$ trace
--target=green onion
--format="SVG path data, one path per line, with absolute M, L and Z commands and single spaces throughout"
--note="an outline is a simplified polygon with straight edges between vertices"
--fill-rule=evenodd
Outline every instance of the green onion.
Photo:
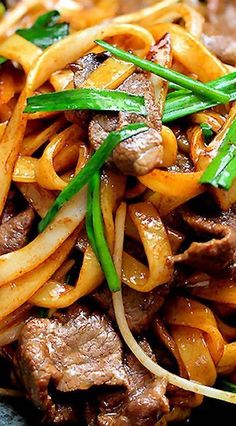
M 224 379 L 223 379 L 219 381 L 220 384 L 222 389 L 233 393 L 236 393 L 236 384 L 234 384 Z
M 93 189 L 94 191 L 93 179 L 90 179 L 89 184 L 88 182 L 87 201 L 87 205 L 86 222 L 85 220 L 87 234 L 89 241 L 96 256 L 98 259 L 98 254 L 96 246 L 94 233 L 93 228 L 93 203 L 92 205 L 93 197 Z
M 226 190 L 229 190 L 233 182 L 236 177 L 236 119 L 234 121 L 224 137 L 224 139 L 219 148 L 216 156 L 211 162 L 201 177 L 200 183 L 205 184 L 209 184 L 217 188 L 222 188 Z
M 201 127 L 205 142 L 208 143 L 211 139 L 213 137 L 214 133 L 211 126 L 207 123 L 201 123 L 200 126 Z
M 172 82 L 169 82 L 168 87 L 169 90 L 181 90 L 182 88 L 182 87 Z
M 151 61 L 140 58 L 134 55 L 116 47 L 108 43 L 101 40 L 96 40 L 96 43 L 116 56 L 123 60 L 130 62 L 139 67 L 143 69 L 159 76 L 180 86 L 190 90 L 198 95 L 198 96 L 210 99 L 210 100 L 222 103 L 228 103 L 230 99 L 228 95 L 220 91 L 210 87 L 198 81 L 192 79 L 184 75 L 154 63 Z
M 120 280 L 118 276 L 105 238 L 104 231 L 104 226 L 102 216 L 100 201 L 100 176 L 99 172 L 96 172 L 91 179 L 92 191 L 92 214 L 93 236 L 90 241 L 91 245 L 95 244 L 97 257 L 100 263 L 109 287 L 111 292 L 116 292 L 120 290 Z M 90 239 L 91 235 L 89 230 L 88 238 Z
M 57 23 L 60 17 L 60 13 L 55 10 L 42 14 L 29 29 L 20 29 L 16 31 L 16 35 L 17 34 L 34 44 L 42 49 L 46 48 L 65 37 L 69 34 L 69 24 L 65 23 Z M 8 60 L 0 55 L 0 65 Z
M 229 190 L 231 187 L 235 178 L 236 178 L 236 147 L 234 147 L 233 150 L 233 157 L 226 166 L 225 168 L 220 175 L 217 180 L 218 187 L 224 188 L 225 190 Z
M 185 90 L 179 90 L 169 94 L 166 101 L 163 118 L 163 123 L 167 123 L 184 117 L 191 114 L 213 107 L 219 104 L 218 102 L 208 101 L 209 100 L 204 101 L 195 96 L 189 92 Z M 236 82 L 236 72 L 235 72 L 210 82 L 206 85 L 222 90 L 230 96 L 230 100 L 232 101 L 236 100 L 236 92 L 235 88 Z
M 27 100 L 27 105 L 24 112 L 27 113 L 61 111 L 72 110 L 86 110 L 88 109 L 101 111 L 126 111 L 146 115 L 145 101 L 143 96 L 132 95 L 122 91 L 86 88 L 67 90 L 60 92 L 56 92 L 30 97 Z
M 0 3 L 0 19 L 5 13 L 5 7 L 3 3 L 1 1 Z
M 41 221 L 39 224 L 39 232 L 42 232 L 51 222 L 61 207 L 68 201 L 86 185 L 95 172 L 97 172 L 103 165 L 115 147 L 121 142 L 140 133 L 147 131 L 148 126 L 142 123 L 137 123 L 135 124 L 131 124 L 124 127 L 118 131 L 111 132 L 93 156 L 87 163 L 77 176 L 75 176 L 62 192 L 59 195 L 45 217 Z
M 54 10 L 40 16 L 35 22 L 31 28 L 25 29 L 20 29 L 16 31 L 16 33 L 27 40 L 31 42 L 42 49 L 45 49 L 51 45 L 65 37 L 69 34 L 69 24 L 65 23 L 57 23 L 60 18 L 60 13 L 56 10 Z

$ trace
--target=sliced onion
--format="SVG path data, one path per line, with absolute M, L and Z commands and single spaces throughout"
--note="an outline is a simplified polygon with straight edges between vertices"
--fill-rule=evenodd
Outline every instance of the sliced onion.
M 236 394 L 224 391 L 199 384 L 199 383 L 182 378 L 168 371 L 156 363 L 150 358 L 146 354 L 139 345 L 132 334 L 130 330 L 126 319 L 125 314 L 122 296 L 122 292 L 120 291 L 112 294 L 113 303 L 116 320 L 121 334 L 126 344 L 142 365 L 146 368 L 152 373 L 157 376 L 166 378 L 169 383 L 185 390 L 188 391 L 203 395 L 207 397 L 232 403 L 236 404 Z

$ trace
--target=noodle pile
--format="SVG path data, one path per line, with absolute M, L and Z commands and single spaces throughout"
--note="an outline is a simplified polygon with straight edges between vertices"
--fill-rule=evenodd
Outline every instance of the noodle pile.
M 165 50 L 159 63 L 205 83 L 229 74 L 229 67 L 214 56 L 200 41 L 204 20 L 201 14 L 184 2 L 176 0 L 164 0 L 130 14 L 119 15 L 120 7 L 119 1 L 101 0 L 94 1 L 92 6 L 75 0 L 23 0 L 6 12 L 0 23 L 0 55 L 10 60 L 0 66 L 0 213 L 2 214 L 10 189 L 14 184 L 40 218 L 44 217 L 60 191 L 66 187 L 71 178 L 79 173 L 91 157 L 93 151 L 87 140 L 87 130 L 84 124 L 73 124 L 67 120 L 68 116 L 59 112 L 23 113 L 29 96 L 73 88 L 73 73 L 68 65 L 90 52 L 98 53 L 103 50 L 94 43 L 96 39 L 106 40 L 145 59 L 152 45 L 169 34 L 171 49 Z M 123 285 L 141 292 L 148 292 L 174 279 L 174 258 L 184 240 L 181 234 L 172 236 L 164 224 L 165 218 L 184 204 L 205 193 L 209 189 L 199 183 L 200 177 L 212 159 L 236 116 L 235 103 L 189 115 L 184 122 L 186 137 L 184 150 L 195 168 L 183 171 L 175 167 L 179 152 L 183 152 L 183 148 L 172 123 L 163 124 L 161 133 L 164 152 L 163 166 L 135 179 L 133 187 L 127 187 L 129 179 L 114 168 L 104 167 L 101 185 L 101 204 L 107 242 Z M 235 382 L 236 350 L 236 328 L 226 323 L 227 314 L 236 314 L 236 286 L 233 279 L 211 277 L 199 272 L 187 284 L 184 292 L 172 291 L 166 299 L 158 329 L 159 338 L 177 360 L 179 378 L 156 365 L 145 355 L 127 329 L 120 294 L 114 294 L 113 298 L 119 326 L 123 337 L 142 363 L 155 374 L 165 375 L 172 384 L 197 393 L 189 394 L 184 410 L 174 407 L 173 419 L 181 419 L 184 411 L 201 404 L 204 395 L 236 403 L 236 395 L 212 389 L 218 377 L 227 376 L 228 380 Z M 95 290 L 104 280 L 102 269 L 85 235 L 86 186 L 60 210 L 51 224 L 41 234 L 37 233 L 23 248 L 0 256 L 0 346 L 10 344 L 17 339 L 24 322 L 34 314 L 36 307 L 54 310 L 67 307 Z M 61 21 L 70 24 L 70 34 L 44 50 L 15 33 L 16 29 L 32 26 L 38 17 L 53 9 L 60 10 Z M 92 72 L 82 85 L 86 88 L 115 89 L 134 72 L 135 66 L 110 56 L 99 68 Z M 228 190 L 210 188 L 211 194 L 221 210 L 229 210 L 236 201 L 236 183 Z M 73 287 L 66 283 L 65 276 L 74 264 L 71 253 L 76 241 L 83 253 L 82 264 Z M 147 260 L 143 262 L 123 248 L 123 241 L 130 238 L 143 248 Z M 216 134 L 212 142 L 206 145 L 201 124 L 206 122 Z M 160 77 L 152 76 L 157 91 Z M 168 89 L 166 84 L 163 96 L 163 103 Z

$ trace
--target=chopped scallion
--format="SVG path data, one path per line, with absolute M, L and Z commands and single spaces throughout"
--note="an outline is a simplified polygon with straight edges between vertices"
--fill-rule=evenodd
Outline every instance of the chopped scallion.
M 16 34 L 17 34 L 34 44 L 42 49 L 46 48 L 65 37 L 69 34 L 69 24 L 65 23 L 57 23 L 60 18 L 60 14 L 57 10 L 53 10 L 40 16 L 30 28 L 16 30 Z M 6 62 L 8 60 L 0 55 L 0 65 Z
M 102 111 L 124 111 L 146 115 L 145 101 L 143 96 L 137 96 L 122 91 L 87 88 L 81 88 L 79 89 L 65 90 L 65 91 L 49 93 L 30 97 L 27 100 L 27 105 L 24 111 L 26 113 L 47 112 L 73 110 L 88 110 L 86 109 Z
M 106 279 L 111 292 L 116 292 L 120 290 L 120 280 L 118 276 L 105 238 L 103 221 L 100 202 L 100 176 L 99 172 L 96 172 L 91 179 L 92 191 L 92 215 L 93 233 L 93 237 L 90 241 L 92 246 L 95 242 L 96 252 L 97 256 L 100 263 Z M 91 235 L 89 232 L 88 236 L 90 239 Z
M 209 184 L 217 188 L 222 188 L 226 190 L 229 190 L 236 176 L 236 120 L 234 120 L 231 126 L 228 130 L 221 145 L 215 158 L 211 162 L 201 177 L 200 183 L 205 184 Z
M 0 65 L 6 62 L 7 60 L 5 57 L 1 56 L 0 57 Z
M 116 56 L 123 60 L 130 62 L 139 67 L 143 69 L 159 76 L 186 89 L 190 90 L 194 93 L 202 98 L 207 98 L 212 101 L 223 103 L 228 103 L 230 99 L 229 95 L 196 80 L 194 80 L 182 74 L 164 67 L 151 61 L 137 57 L 137 56 L 125 51 L 110 44 L 102 40 L 96 40 L 96 43 Z
M 220 387 L 224 390 L 234 393 L 236 393 L 236 384 L 230 382 L 224 379 L 223 379 L 219 381 Z
M 96 246 L 94 233 L 93 228 L 93 197 L 94 183 L 93 179 L 90 179 L 89 183 L 88 181 L 87 201 L 86 223 L 86 230 L 89 241 L 94 252 L 97 258 L 98 258 L 98 254 Z
M 211 108 L 219 104 L 220 103 L 208 100 L 202 100 L 197 97 L 188 91 L 184 90 L 177 90 L 169 94 L 166 101 L 165 106 L 163 118 L 163 123 L 167 123 L 184 117 L 188 115 L 202 111 L 206 109 Z M 236 92 L 235 88 L 236 82 L 236 72 L 235 72 L 210 82 L 206 85 L 222 90 L 230 96 L 230 100 L 232 101 L 236 100 Z
M 5 14 L 5 10 L 6 10 L 4 5 L 1 1 L 0 4 L 0 18 Z
M 138 123 L 134 124 L 131 124 L 124 127 L 118 131 L 111 132 L 93 156 L 87 163 L 84 168 L 80 171 L 78 175 L 74 177 L 66 187 L 59 195 L 45 217 L 41 221 L 39 224 L 39 232 L 41 232 L 50 224 L 61 207 L 68 201 L 86 185 L 94 174 L 96 172 L 100 169 L 108 158 L 115 147 L 121 142 L 140 133 L 147 131 L 148 126 L 142 123 Z
M 40 16 L 30 28 L 22 29 L 17 30 L 16 33 L 27 40 L 31 42 L 42 49 L 45 49 L 51 45 L 65 37 L 69 34 L 69 24 L 65 23 L 57 23 L 60 18 L 60 14 L 57 10 L 53 10 L 44 14 Z
M 200 126 L 202 130 L 203 135 L 206 143 L 210 143 L 209 142 L 211 139 L 214 133 L 211 126 L 207 123 L 201 123 Z

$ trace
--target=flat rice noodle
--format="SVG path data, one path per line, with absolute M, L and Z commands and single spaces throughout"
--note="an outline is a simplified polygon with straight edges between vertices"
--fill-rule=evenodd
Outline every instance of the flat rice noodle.
M 74 74 L 71 70 L 67 69 L 63 70 L 54 72 L 52 75 L 49 80 L 55 91 L 62 91 L 66 89 L 73 89 L 74 87 L 73 81 L 74 75 Z
M 131 256 L 124 252 L 123 254 L 122 273 L 122 281 L 127 285 L 139 291 L 145 292 L 150 291 L 157 286 L 171 280 L 173 269 L 171 262 L 168 265 L 167 258 L 172 255 L 167 235 L 155 209 L 150 203 L 140 203 L 131 207 L 132 215 L 144 245 L 148 259 L 150 270 L 144 265 Z M 78 280 L 75 287 L 70 286 L 59 282 L 50 281 L 29 301 L 33 304 L 50 308 L 59 308 L 66 307 L 73 303 L 80 298 L 90 293 L 101 284 L 104 278 L 99 264 L 91 248 L 87 246 Z M 113 228 L 110 232 L 114 232 L 114 223 Z M 110 221 L 104 222 L 110 224 Z M 105 213 L 104 218 L 108 215 Z M 159 269 L 156 265 L 160 265 Z
M 129 14 L 119 16 L 114 18 L 113 22 L 121 24 L 126 23 L 140 23 L 140 21 L 146 19 L 150 19 L 153 15 L 157 14 L 165 8 L 178 2 L 180 0 L 164 0 L 157 3 L 152 6 L 145 8 Z
M 146 199 L 154 204 L 158 211 L 161 217 L 164 217 L 170 213 L 175 209 L 183 204 L 193 198 L 195 198 L 191 196 L 189 197 L 178 195 L 180 196 L 171 196 L 165 195 L 161 193 L 156 192 L 148 193 Z
M 145 202 L 143 203 L 139 203 L 129 206 L 129 212 L 130 216 L 138 230 L 148 261 L 149 271 L 145 266 L 140 277 L 137 277 L 137 267 L 140 273 L 140 269 L 144 266 L 130 256 L 125 255 L 123 266 L 122 281 L 126 284 L 138 291 L 146 292 L 151 290 L 160 285 L 170 281 L 173 275 L 173 265 L 171 261 L 172 254 L 168 236 L 155 207 L 150 203 Z M 128 265 L 126 263 L 128 259 Z
M 82 266 L 75 287 L 60 282 L 55 279 L 51 280 L 33 296 L 30 303 L 40 306 L 51 308 L 61 308 L 69 306 L 77 300 L 93 291 L 102 283 L 104 276 L 99 263 L 89 244 L 85 249 Z M 114 242 L 114 223 L 113 214 L 118 206 L 119 200 L 123 198 L 125 191 L 125 186 L 126 178 L 119 173 L 108 169 L 103 172 L 101 183 L 101 204 L 105 228 L 106 233 L 111 252 L 113 252 Z
M 13 77 L 6 69 L 2 68 L 0 71 L 0 104 L 2 105 L 7 103 L 12 99 L 15 94 L 15 86 L 14 82 Z
M 4 123 L 0 123 L 0 141 L 3 136 L 7 126 L 7 122 L 2 122 Z
M 30 304 L 26 303 L 7 316 L 1 321 L 0 326 L 0 346 L 4 346 L 13 342 L 17 339 L 22 328 L 25 323 L 29 318 L 32 312 L 32 307 Z
M 30 183 L 36 182 L 36 171 L 38 163 L 38 159 L 28 156 L 19 156 L 14 168 L 12 180 L 15 182 L 26 182 L 24 183 L 32 182 Z
M 27 314 L 32 307 L 29 303 L 26 303 L 20 307 L 16 310 L 3 319 L 0 324 L 0 332 L 4 329 L 5 329 L 18 322 Z
M 120 174 L 119 172 L 115 172 L 110 169 L 106 169 L 103 173 L 101 183 L 101 205 L 103 217 L 105 228 L 105 234 L 111 253 L 113 253 L 114 245 L 114 220 L 113 215 L 117 208 L 119 203 L 123 199 L 125 192 L 126 179 L 124 175 Z
M 188 373 L 189 379 L 200 383 L 206 385 L 211 386 L 215 383 L 217 375 L 215 366 L 204 339 L 203 333 L 199 329 L 186 326 L 180 326 L 176 325 L 171 327 L 171 333 L 177 346 L 185 367 Z
M 130 216 L 129 212 L 127 211 L 126 217 L 125 230 L 125 234 L 131 238 L 136 241 L 141 242 L 141 239 L 137 229 L 133 221 Z
M 41 49 L 32 43 L 20 36 L 15 34 L 5 40 L 0 46 L 0 55 L 5 57 L 20 64 L 23 68 L 26 74 L 28 74 L 32 68 L 35 62 L 39 57 L 42 53 Z
M 53 280 L 48 281 L 30 300 L 30 303 L 47 308 L 56 308 L 56 309 L 68 307 L 79 299 L 95 290 L 102 282 L 104 278 L 101 268 L 96 257 L 89 245 L 85 251 L 82 265 L 77 282 L 75 287 Z
M 62 244 L 84 219 L 86 211 L 86 187 L 65 204 L 65 205 L 59 212 L 54 220 L 46 230 L 40 234 L 31 242 L 26 246 L 14 252 L 0 256 L 0 284 L 1 286 L 8 282 L 15 280 L 19 277 L 35 268 L 44 262 L 51 255 L 56 251 L 58 247 Z
M 55 273 L 54 275 L 53 273 L 52 279 L 55 280 L 61 281 L 64 280 L 66 275 L 71 269 L 75 264 L 76 263 L 74 259 L 67 259 L 60 267 Z
M 153 35 L 156 41 L 162 38 L 167 32 L 171 35 L 173 58 L 185 66 L 189 72 L 197 75 L 200 81 L 207 82 L 218 78 L 228 73 L 226 67 L 200 42 L 183 28 L 175 24 L 165 24 L 159 24 L 148 28 Z
M 27 84 L 33 92 L 44 83 L 54 72 L 65 68 L 68 64 L 72 63 L 91 49 L 95 44 L 94 40 L 99 39 L 105 39 L 112 36 L 127 35 L 134 36 L 143 41 L 144 46 L 141 50 L 141 56 L 145 56 L 154 42 L 153 38 L 147 30 L 138 26 L 128 24 L 118 25 L 114 22 L 109 24 L 101 24 L 85 30 L 74 33 L 63 39 L 59 42 L 54 44 L 45 50 L 30 73 Z
M 84 81 L 80 87 L 92 88 L 115 89 L 126 79 L 135 71 L 135 66 L 127 62 L 111 57 L 106 60 L 94 71 L 90 74 L 88 78 Z
M 221 374 L 229 374 L 235 371 L 236 359 L 236 342 L 235 342 L 225 345 L 223 355 L 218 365 L 217 366 L 217 372 Z
M 17 183 L 17 186 L 31 207 L 37 212 L 40 217 L 44 217 L 54 202 L 55 201 L 55 197 L 53 193 L 39 186 L 38 184 L 34 183 Z
M 33 92 L 49 79 L 53 73 L 66 67 L 66 65 L 75 61 L 82 56 L 94 46 L 94 40 L 119 35 L 129 34 L 142 40 L 144 45 L 141 51 L 142 55 L 146 55 L 154 41 L 149 32 L 142 28 L 137 26 L 124 24 L 125 25 L 117 25 L 112 23 L 107 25 L 103 24 L 71 35 L 52 45 L 44 51 L 28 75 L 25 88 L 22 92 L 12 116 L 0 144 L 0 178 L 2 189 L 0 196 L 0 214 L 2 213 L 10 186 L 13 170 L 23 139 L 28 116 L 23 113 L 26 103 L 26 99 L 33 94 Z
M 78 174 L 81 170 L 86 164 L 90 158 L 92 154 L 92 147 L 87 145 L 87 143 L 83 141 L 80 141 L 80 143 L 76 145 L 72 143 L 70 147 L 68 143 L 68 146 L 56 156 L 54 163 L 55 169 L 56 171 L 61 170 L 61 165 L 62 167 L 65 162 L 66 159 L 67 161 L 67 165 L 69 162 L 71 157 L 71 164 L 73 164 L 75 157 L 77 160 L 77 162 L 75 170 L 75 174 Z M 73 157 L 72 155 L 72 151 L 74 151 Z M 77 153 L 77 149 L 78 151 L 78 156 Z
M 158 341 L 161 341 L 172 354 L 174 357 L 178 365 L 179 373 L 180 376 L 186 378 L 188 377 L 187 371 L 185 367 L 184 363 L 180 355 L 180 353 L 177 345 L 175 341 L 171 335 L 169 333 L 163 323 L 159 318 L 155 318 L 154 323 L 152 329 L 153 327 L 154 334 L 158 337 Z
M 216 156 L 217 152 L 227 133 L 232 124 L 236 117 L 236 103 L 234 103 L 224 124 L 213 140 L 209 145 L 205 145 L 204 141 L 203 136 L 200 130 L 196 128 L 189 132 L 191 147 L 191 155 L 192 159 L 198 170 L 205 170 L 212 159 Z M 209 188 L 221 210 L 228 210 L 236 201 L 236 183 L 235 181 L 229 191 L 221 189 L 215 188 Z
M 180 297 L 175 297 L 168 301 L 165 306 L 164 315 L 167 322 L 171 325 L 177 325 L 186 326 L 199 329 L 204 333 L 205 340 L 207 344 L 210 354 L 216 366 L 223 355 L 224 345 L 224 341 L 222 336 L 218 329 L 216 320 L 212 312 L 209 308 L 202 304 L 194 300 L 188 298 Z
M 22 145 L 21 151 L 21 155 L 27 155 L 27 156 L 31 155 L 36 151 L 49 140 L 57 134 L 66 124 L 66 120 L 63 115 L 63 117 L 61 117 L 53 123 L 51 124 L 43 130 L 42 129 L 38 130 L 40 131 L 34 132 L 24 138 Z
M 211 111 L 202 111 L 191 115 L 191 122 L 198 124 L 206 123 L 211 127 L 214 132 L 218 133 L 225 122 L 225 117 L 222 115 L 216 112 L 209 110 Z
M 12 180 L 12 176 L 15 164 L 19 153 L 21 141 L 22 141 L 27 121 L 26 117 L 22 114 L 25 104 L 26 99 L 25 92 L 23 91 L 14 110 L 11 118 L 4 132 L 0 142 L 0 179 L 1 183 L 0 202 L 0 215 L 1 215 L 5 205 Z
M 194 163 L 198 170 L 205 170 L 209 164 L 216 155 L 218 150 L 226 135 L 228 131 L 236 117 L 236 103 L 234 103 L 232 108 L 231 108 L 228 116 L 226 120 L 225 120 L 221 129 L 217 134 L 209 145 L 204 144 L 204 138 L 200 129 L 197 127 L 189 131 L 188 134 L 190 142 L 190 147 L 191 157 Z
M 39 0 L 25 0 L 21 2 L 17 2 L 16 6 L 4 15 L 0 23 L 0 37 L 7 37 L 8 35 L 9 29 L 11 32 L 11 27 L 14 27 L 19 20 L 28 12 L 38 4 L 39 4 Z
M 221 210 L 228 210 L 236 201 L 236 180 L 234 180 L 233 184 L 229 190 L 228 191 L 221 189 L 217 189 L 213 188 L 212 193 L 215 199 Z M 214 140 L 213 143 L 218 149 L 219 144 L 222 142 L 223 138 L 235 119 L 236 117 L 236 102 L 234 102 L 224 125 L 222 129 L 218 134 Z
M 219 279 L 206 276 L 206 277 L 199 278 L 195 284 L 190 284 L 187 288 L 190 293 L 195 296 L 216 302 L 228 304 L 236 304 L 236 284 L 233 280 L 227 279 Z
M 157 13 L 152 15 L 149 19 L 145 19 L 140 22 L 140 25 L 147 27 L 150 27 L 150 25 L 173 22 L 181 19 L 184 21 L 184 25 L 187 32 L 199 39 L 201 37 L 203 28 L 204 19 L 202 15 L 196 11 L 193 7 L 189 7 L 188 5 L 184 4 L 175 4 L 164 8 Z
M 145 175 L 138 178 L 140 182 L 153 191 L 172 197 L 177 196 L 177 197 L 181 194 L 187 198 L 185 199 L 190 199 L 203 192 L 204 188 L 199 182 L 202 172 L 193 172 L 187 173 L 173 172 L 163 171 L 165 170 L 154 169 L 153 171 Z
M 5 317 L 29 300 L 32 296 L 53 274 L 57 270 L 67 257 L 75 242 L 78 234 L 75 232 L 49 257 L 41 265 L 27 273 L 21 277 L 5 285 L 0 288 L 0 322 Z
M 87 146 L 84 142 L 81 141 L 78 143 L 69 142 L 58 154 L 53 161 L 54 167 L 55 172 L 60 172 L 66 170 L 72 170 L 76 166 L 75 170 L 70 178 L 77 174 L 80 169 L 84 166 L 89 158 Z M 81 166 L 82 167 L 78 167 L 78 165 Z
M 163 126 L 162 127 L 162 132 L 161 130 L 163 149 L 164 149 L 163 162 L 162 166 L 165 167 L 169 167 L 173 166 L 176 162 L 178 148 L 177 141 L 176 137 L 174 133 L 169 127 Z
M 236 327 L 230 326 L 222 321 L 219 317 L 216 317 L 216 319 L 219 330 L 224 338 L 226 342 L 231 342 L 236 340 Z
M 61 132 L 54 137 L 52 139 L 46 147 L 40 159 L 38 160 L 36 170 L 36 180 L 39 185 L 46 189 L 53 190 L 63 190 L 67 186 L 67 182 L 60 177 L 58 175 L 55 169 L 54 159 L 66 146 L 67 145 L 73 143 L 77 143 L 79 148 L 80 139 L 79 141 L 81 133 L 80 128 L 75 124 L 74 124 Z M 77 158 L 74 159 L 77 161 Z
M 62 11 L 62 16 L 65 20 L 69 21 L 74 29 L 79 30 L 98 24 L 98 23 L 114 17 L 118 11 L 119 7 L 119 0 L 112 0 L 112 2 L 109 0 L 97 0 L 96 2 L 92 2 L 93 6 L 81 10 L 81 6 L 80 1 L 78 5 L 78 10 L 73 13 L 70 12 L 67 16 L 66 10 Z

